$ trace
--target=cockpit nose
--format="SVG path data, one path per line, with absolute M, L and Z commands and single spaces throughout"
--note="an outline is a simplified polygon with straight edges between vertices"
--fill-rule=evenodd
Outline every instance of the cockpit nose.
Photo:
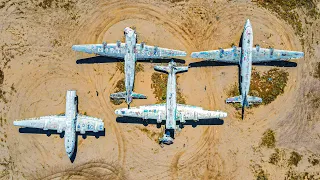
M 72 148 L 68 147 L 67 146 L 66 152 L 69 158 L 71 158 L 72 154 L 73 156 L 73 152 Z
M 124 33 L 127 34 L 131 34 L 133 31 L 131 28 L 127 27 L 124 29 Z
M 251 27 L 251 24 L 249 19 L 247 19 L 246 22 L 245 27 Z

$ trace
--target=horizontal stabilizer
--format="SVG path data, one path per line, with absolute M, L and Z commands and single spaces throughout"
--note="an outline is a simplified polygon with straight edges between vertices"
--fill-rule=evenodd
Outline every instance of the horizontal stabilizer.
M 252 104 L 257 103 L 262 103 L 262 98 L 258 97 L 251 96 L 247 96 L 247 102 L 250 104 L 248 105 Z
M 188 71 L 188 66 L 182 66 L 178 67 L 175 67 L 174 69 L 176 73 L 179 72 L 183 72 Z
M 154 69 L 160 71 L 170 73 L 171 71 L 173 69 L 174 73 L 183 72 L 188 71 L 188 66 L 182 66 L 178 67 L 176 66 L 172 66 L 174 67 L 172 68 L 169 66 L 154 66 Z
M 132 97 L 136 99 L 145 99 L 148 97 L 146 96 L 145 95 L 132 92 Z
M 126 97 L 126 92 L 117 92 L 119 93 L 114 93 L 110 95 L 110 98 L 115 99 L 125 99 Z
M 226 99 L 226 103 L 241 103 L 242 101 L 242 100 L 241 96 L 234 96 L 236 97 L 231 97 Z

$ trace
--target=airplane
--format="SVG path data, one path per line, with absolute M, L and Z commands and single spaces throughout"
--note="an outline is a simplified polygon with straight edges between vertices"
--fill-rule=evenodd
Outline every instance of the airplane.
M 133 92 L 134 81 L 135 71 L 135 64 L 137 60 L 145 60 L 149 61 L 151 59 L 164 59 L 169 57 L 180 56 L 186 56 L 186 52 L 182 51 L 163 48 L 155 46 L 149 46 L 142 42 L 141 44 L 137 44 L 137 35 L 134 29 L 127 27 L 124 29 L 125 39 L 125 43 L 122 43 L 118 40 L 116 44 L 108 44 L 104 42 L 100 44 L 72 45 L 72 50 L 82 52 L 89 53 L 93 53 L 98 55 L 111 57 L 116 58 L 124 59 L 125 65 L 124 64 L 125 74 L 125 83 L 126 91 L 111 94 L 109 98 L 116 99 L 125 99 L 128 106 L 128 108 L 133 98 L 140 99 L 144 99 L 148 98 L 144 95 Z
M 248 107 L 254 103 L 262 103 L 262 98 L 258 97 L 250 96 L 248 94 L 250 87 L 251 72 L 252 68 L 252 63 L 259 63 L 264 62 L 279 61 L 302 58 L 305 54 L 303 52 L 282 50 L 279 50 L 271 48 L 268 49 L 262 48 L 258 45 L 253 49 L 253 32 L 251 24 L 248 18 L 243 29 L 241 47 L 232 46 L 234 47 L 227 49 L 212 50 L 210 51 L 193 52 L 191 55 L 192 58 L 202 58 L 206 60 L 213 61 L 231 63 L 236 63 L 240 65 L 241 76 L 240 77 L 240 96 L 232 97 L 226 99 L 226 103 L 240 103 L 242 107 L 242 120 L 244 115 L 244 107 Z
M 12 123 L 16 126 L 31 128 L 36 128 L 46 130 L 55 130 L 59 133 L 65 132 L 65 149 L 67 154 L 70 159 L 74 153 L 75 148 L 76 144 L 76 132 L 80 132 L 80 133 L 85 135 L 86 131 L 93 132 L 104 131 L 104 122 L 100 119 L 84 115 L 78 114 L 78 110 L 77 108 L 78 102 L 78 98 L 75 90 L 68 90 L 66 94 L 66 108 L 65 115 L 58 115 L 44 116 L 36 118 L 15 121 Z
M 214 111 L 204 110 L 203 108 L 195 106 L 181 104 L 177 104 L 176 93 L 176 73 L 188 71 L 188 66 L 177 67 L 175 62 L 171 61 L 168 66 L 155 66 L 154 68 L 155 70 L 168 73 L 167 90 L 166 103 L 162 104 L 158 104 L 150 105 L 135 107 L 127 108 L 123 108 L 115 110 L 115 114 L 119 116 L 141 118 L 145 120 L 150 119 L 156 119 L 157 123 L 161 125 L 162 121 L 166 121 L 165 127 L 165 131 L 162 138 L 158 139 L 160 144 L 165 144 L 169 145 L 173 143 L 174 135 L 176 127 L 176 122 L 180 120 L 180 124 L 186 123 L 186 120 L 190 120 L 199 121 L 199 119 L 205 119 L 222 118 L 227 117 L 227 113 L 220 111 Z

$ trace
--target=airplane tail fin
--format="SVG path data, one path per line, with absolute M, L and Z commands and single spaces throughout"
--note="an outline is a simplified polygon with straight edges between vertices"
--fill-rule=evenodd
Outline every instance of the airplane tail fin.
M 170 73 L 172 71 L 174 71 L 174 73 L 183 72 L 188 71 L 188 66 L 176 66 L 176 63 L 173 61 L 171 61 L 168 66 L 154 66 L 154 69 L 160 71 Z
M 126 92 L 117 92 L 119 93 L 114 93 L 110 95 L 110 98 L 115 99 L 125 99 L 126 97 Z
M 135 99 L 145 99 L 148 97 L 146 96 L 145 95 L 132 92 L 132 97 Z

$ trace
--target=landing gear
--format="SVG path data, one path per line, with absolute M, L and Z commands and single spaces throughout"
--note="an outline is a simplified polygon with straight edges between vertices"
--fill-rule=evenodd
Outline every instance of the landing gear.
M 173 137 L 172 135 L 174 134 L 170 133 L 171 129 L 167 129 L 165 132 L 165 133 L 162 138 L 159 139 L 159 143 L 162 148 L 164 143 L 165 144 L 168 145 L 173 144 Z

